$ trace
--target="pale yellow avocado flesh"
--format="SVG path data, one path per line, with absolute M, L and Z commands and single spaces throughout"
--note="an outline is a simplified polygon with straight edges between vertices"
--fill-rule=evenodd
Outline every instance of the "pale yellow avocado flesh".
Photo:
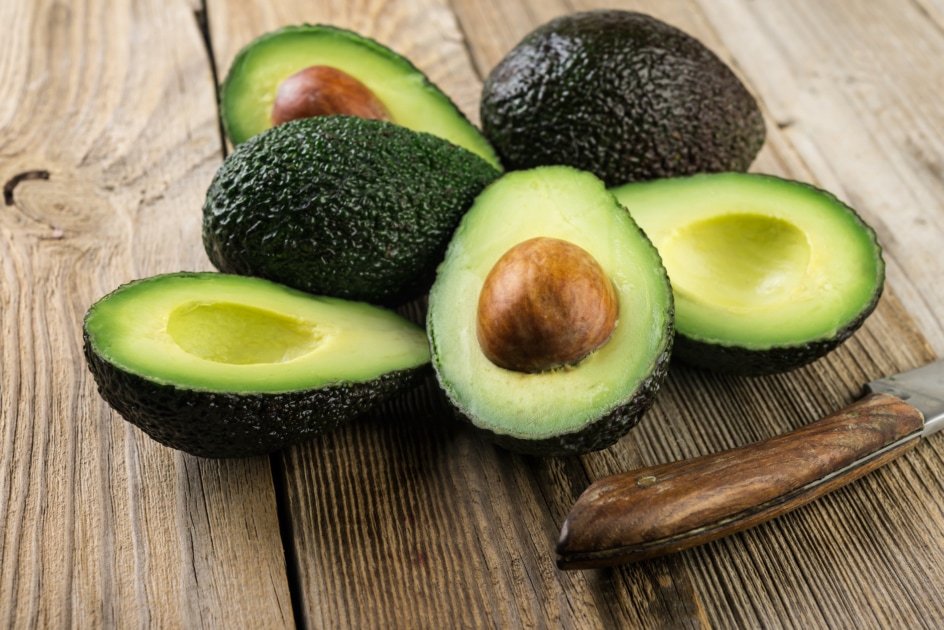
M 224 122 L 234 144 L 238 144 L 272 126 L 271 114 L 279 85 L 288 77 L 308 67 L 321 65 L 333 67 L 354 77 L 366 86 L 383 104 L 390 114 L 392 122 L 416 131 L 431 133 L 475 153 L 498 168 L 498 160 L 492 148 L 477 129 L 462 117 L 446 95 L 433 85 L 405 59 L 373 41 L 342 29 L 317 25 L 304 25 L 284 28 L 263 36 L 246 46 L 235 59 L 222 88 Z
M 827 193 L 799 183 L 772 177 L 739 173 L 729 173 L 629 184 L 612 190 L 653 242 L 662 257 L 675 293 L 677 331 L 694 339 L 759 349 L 829 338 L 858 317 L 876 296 L 876 285 L 882 282 L 884 270 L 874 234 L 849 208 Z
M 667 321 L 671 319 L 671 294 L 656 251 L 627 214 L 594 176 L 566 167 L 543 167 L 530 170 L 508 173 L 481 193 L 455 234 L 430 294 L 427 330 L 434 348 L 433 361 L 443 388 L 468 418 L 491 431 L 538 439 L 576 430 L 625 401 L 649 375 L 665 350 Z M 613 334 L 603 346 L 575 366 L 538 373 L 525 373 L 499 368 L 483 354 L 476 335 L 477 302 L 486 276 L 501 256 L 517 244 L 537 236 L 559 238 L 583 248 L 595 258 L 611 281 L 618 294 L 619 318 Z
M 212 273 L 170 274 L 130 283 L 96 304 L 87 316 L 86 327 L 97 352 L 119 367 L 150 379 L 193 388 L 233 392 L 273 392 L 313 389 L 330 383 L 370 381 L 388 372 L 416 367 L 429 362 L 428 342 L 422 328 L 392 312 L 371 305 L 306 294 L 260 279 Z

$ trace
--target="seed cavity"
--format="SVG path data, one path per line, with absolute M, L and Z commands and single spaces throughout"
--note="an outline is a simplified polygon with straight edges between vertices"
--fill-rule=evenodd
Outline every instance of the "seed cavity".
M 325 334 L 315 324 L 270 311 L 233 303 L 217 302 L 213 303 L 193 303 L 180 306 L 170 313 L 167 324 L 167 333 L 180 348 L 189 354 L 204 360 L 233 365 L 274 364 L 287 362 L 310 353 L 322 343 Z

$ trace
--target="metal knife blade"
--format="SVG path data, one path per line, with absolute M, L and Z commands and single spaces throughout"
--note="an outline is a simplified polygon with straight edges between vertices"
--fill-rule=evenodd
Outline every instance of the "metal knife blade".
M 583 569 L 613 566 L 669 554 L 735 533 L 789 512 L 886 464 L 916 446 L 924 438 L 944 427 L 944 360 L 866 384 L 864 397 L 842 410 L 786 434 L 720 453 L 611 475 L 593 482 L 578 498 L 563 524 L 557 547 L 557 564 L 560 569 Z
M 874 381 L 866 385 L 866 391 L 876 393 L 884 393 L 898 398 L 921 411 L 925 421 L 921 436 L 926 437 L 944 428 L 944 360 L 939 360 L 924 366 Z

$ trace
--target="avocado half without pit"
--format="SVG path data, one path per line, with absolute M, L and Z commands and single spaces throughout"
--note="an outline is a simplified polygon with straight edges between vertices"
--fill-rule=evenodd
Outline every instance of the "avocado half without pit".
M 306 24 L 287 26 L 258 37 L 238 52 L 221 86 L 221 108 L 224 127 L 233 144 L 237 145 L 268 128 L 288 121 L 315 116 L 340 114 L 387 121 L 444 138 L 477 154 L 497 168 L 498 160 L 489 142 L 444 93 L 408 59 L 370 38 L 334 26 Z
M 84 318 L 85 356 L 102 397 L 125 418 L 162 444 L 199 456 L 217 458 L 266 454 L 331 430 L 422 382 L 429 370 L 428 340 L 422 328 L 390 311 L 362 303 L 310 295 L 261 279 L 214 273 L 183 272 L 152 277 L 127 283 L 94 304 Z
M 427 326 L 436 376 L 458 416 L 500 445 L 512 451 L 546 456 L 584 453 L 608 447 L 628 432 L 650 406 L 665 377 L 673 339 L 673 299 L 668 280 L 656 249 L 596 176 L 563 165 L 507 173 L 481 193 L 457 229 L 430 292 Z
M 630 184 L 612 189 L 660 251 L 675 293 L 677 335 L 674 356 L 699 367 L 748 375 L 761 375 L 788 371 L 823 357 L 854 333 L 875 308 L 883 291 L 885 266 L 875 233 L 854 210 L 829 193 L 807 184 L 761 174 L 725 173 Z

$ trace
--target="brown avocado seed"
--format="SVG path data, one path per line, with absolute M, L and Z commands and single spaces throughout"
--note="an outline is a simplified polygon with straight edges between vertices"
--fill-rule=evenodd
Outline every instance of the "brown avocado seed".
M 614 287 L 597 261 L 584 249 L 566 241 L 548 237 L 538 237 L 516 244 L 499 259 L 486 278 L 479 297 L 476 332 L 481 349 L 488 359 L 500 367 L 521 372 L 536 373 L 576 363 L 606 343 L 615 328 L 618 317 L 618 298 Z
M 328 66 L 310 66 L 288 77 L 279 85 L 271 114 L 272 123 L 277 126 L 287 121 L 324 115 L 343 114 L 378 120 L 391 120 L 390 114 L 382 102 L 359 80 L 336 68 Z

